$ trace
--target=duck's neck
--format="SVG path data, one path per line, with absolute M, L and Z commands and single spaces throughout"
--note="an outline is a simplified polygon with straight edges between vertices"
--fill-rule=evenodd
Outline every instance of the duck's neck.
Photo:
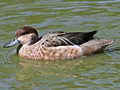
M 18 55 L 19 51 L 23 45 L 21 44 L 20 43 L 17 47 L 17 51 L 16 51 Z
M 40 39 L 44 36 L 40 36 L 37 41 L 42 40 Z

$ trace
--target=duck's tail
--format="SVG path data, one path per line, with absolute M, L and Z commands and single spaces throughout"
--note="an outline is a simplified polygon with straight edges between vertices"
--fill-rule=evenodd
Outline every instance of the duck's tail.
M 93 39 L 79 46 L 82 47 L 83 51 L 83 56 L 86 56 L 91 54 L 94 53 L 102 51 L 109 45 L 116 40 L 112 40 L 98 39 Z

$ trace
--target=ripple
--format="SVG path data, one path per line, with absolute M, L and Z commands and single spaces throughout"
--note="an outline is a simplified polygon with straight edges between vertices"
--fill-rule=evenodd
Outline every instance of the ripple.
M 13 50 L 13 48 L 10 48 L 8 49 L 1 54 L 3 54 L 3 58 L 4 62 L 11 63 L 10 57 L 14 54 L 15 54 L 16 50 Z

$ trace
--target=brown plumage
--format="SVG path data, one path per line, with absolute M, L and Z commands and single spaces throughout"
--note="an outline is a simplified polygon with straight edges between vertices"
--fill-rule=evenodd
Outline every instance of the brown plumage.
M 69 59 L 81 57 L 89 55 L 93 53 L 95 53 L 102 50 L 114 41 L 114 40 L 96 39 L 92 36 L 97 32 L 97 30 L 90 32 L 69 32 L 71 33 L 63 32 L 52 32 L 38 38 L 38 34 L 36 30 L 33 28 L 29 26 L 25 26 L 18 29 L 13 40 L 5 45 L 4 44 L 5 49 L 7 47 L 9 47 L 17 43 L 20 43 L 18 47 L 17 48 L 17 52 L 19 56 L 30 59 L 35 59 L 48 60 L 65 59 Z

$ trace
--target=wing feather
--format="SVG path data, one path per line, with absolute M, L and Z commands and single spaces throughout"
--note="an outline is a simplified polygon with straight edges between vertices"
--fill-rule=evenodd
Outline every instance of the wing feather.
M 98 31 L 96 30 L 89 32 L 72 32 L 68 33 L 64 32 L 52 32 L 45 35 L 40 38 L 41 39 L 37 41 L 41 42 L 42 45 L 49 47 L 61 46 L 72 45 L 79 45 L 88 41 L 91 39 L 93 39 L 93 35 Z

